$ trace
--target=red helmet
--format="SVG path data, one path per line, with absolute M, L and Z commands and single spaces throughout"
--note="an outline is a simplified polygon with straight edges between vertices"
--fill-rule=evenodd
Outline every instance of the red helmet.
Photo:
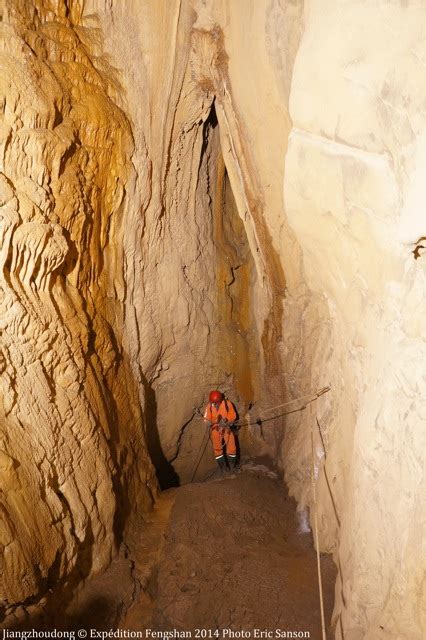
M 209 402 L 212 403 L 218 403 L 222 402 L 223 398 L 224 398 L 223 394 L 219 391 L 218 390 L 214 390 L 210 392 L 209 397 Z

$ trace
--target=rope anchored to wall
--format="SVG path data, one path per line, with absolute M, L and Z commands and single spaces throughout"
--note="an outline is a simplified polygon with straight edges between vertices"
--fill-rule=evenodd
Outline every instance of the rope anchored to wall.
M 287 406 L 293 403 L 305 400 L 304 404 L 300 407 L 277 415 L 269 418 L 262 418 L 258 417 L 253 423 L 249 421 L 242 422 L 237 420 L 234 425 L 240 428 L 244 426 L 255 424 L 261 425 L 292 413 L 304 410 L 308 405 L 330 390 L 332 386 L 327 386 L 322 388 L 315 393 L 311 393 L 297 398 L 292 399 L 272 408 L 264 410 L 265 413 Z M 201 443 L 200 449 L 199 450 L 200 454 L 197 460 L 190 482 L 192 483 L 205 452 L 209 438 L 209 432 L 207 430 Z M 199 416 L 204 417 L 199 408 L 194 408 L 194 410 Z
M 309 404 L 317 399 L 322 395 L 331 390 L 331 386 L 327 386 L 322 388 L 314 394 L 309 394 L 293 399 L 274 407 L 263 410 L 263 413 L 267 413 L 299 401 L 305 400 L 304 404 L 300 407 L 282 413 L 268 418 L 269 417 L 263 418 L 259 417 L 252 423 L 248 421 L 242 423 L 238 421 L 235 424 L 240 427 L 253 424 L 263 424 L 274 420 L 280 417 L 296 412 L 304 410 Z

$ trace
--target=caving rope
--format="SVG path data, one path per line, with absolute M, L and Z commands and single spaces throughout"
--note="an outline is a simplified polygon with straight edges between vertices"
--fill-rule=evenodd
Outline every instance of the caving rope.
M 210 438 L 209 432 L 210 430 L 210 426 L 209 424 L 207 431 L 206 429 L 205 435 L 203 438 L 200 449 L 201 454 L 199 457 L 195 467 L 191 478 L 190 483 L 192 483 L 194 479 L 200 463 L 204 455 L 207 445 L 208 442 Z M 200 411 L 197 408 L 196 411 L 202 415 Z
M 329 386 L 322 388 L 314 394 L 308 394 L 288 401 L 272 408 L 264 410 L 265 413 L 281 408 L 297 401 L 306 400 L 303 406 L 297 408 L 290 411 L 287 411 L 272 417 L 263 419 L 259 418 L 253 424 L 262 424 L 286 415 L 303 410 L 307 407 L 307 405 L 314 401 L 322 395 L 328 392 L 332 388 Z M 206 432 L 207 438 L 203 439 L 199 450 L 200 454 L 197 460 L 190 482 L 192 483 L 193 481 L 204 454 L 209 440 L 209 436 L 210 426 Z M 247 425 L 251 426 L 251 421 L 245 421 L 247 422 L 234 421 L 233 425 L 240 427 L 247 426 Z M 194 411 L 204 418 L 204 417 L 199 408 L 194 407 Z
M 313 424 L 311 420 L 311 474 L 312 496 L 312 500 L 314 516 L 314 529 L 317 564 L 318 582 L 319 592 L 322 633 L 322 640 L 326 640 L 325 620 L 323 598 L 322 581 L 321 568 L 319 544 L 318 527 L 318 520 L 316 496 L 315 471 L 315 458 L 314 435 Z
M 203 457 L 209 440 L 211 441 L 211 437 L 210 432 L 211 424 L 207 426 L 206 433 L 207 437 L 205 439 L 203 438 L 200 448 L 201 455 L 199 457 L 195 467 L 191 478 L 190 483 L 192 483 L 194 479 L 200 463 Z M 204 418 L 203 414 L 198 409 L 194 409 L 198 414 Z M 231 425 L 226 425 L 231 429 L 235 422 Z M 226 426 L 220 420 L 221 425 Z
M 265 419 L 258 418 L 255 422 L 255 424 L 263 423 L 271 421 L 283 416 L 286 415 L 303 410 L 307 407 L 307 405 L 314 401 L 322 395 L 326 393 L 331 390 L 331 386 L 327 386 L 322 388 L 314 394 L 307 394 L 301 397 L 295 398 L 286 402 L 271 408 L 263 410 L 263 413 L 267 413 L 283 407 L 295 402 L 306 399 L 305 403 L 300 407 L 296 409 L 279 414 L 270 418 L 263 418 Z M 250 422 L 247 422 L 240 425 L 240 426 L 244 426 Z

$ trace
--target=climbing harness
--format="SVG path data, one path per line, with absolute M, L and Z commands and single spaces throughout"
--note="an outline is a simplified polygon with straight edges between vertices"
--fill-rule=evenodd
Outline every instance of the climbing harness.
M 331 386 L 327 386 L 322 388 L 315 393 L 307 394 L 301 397 L 295 398 L 277 406 L 264 411 L 266 412 L 281 408 L 295 402 L 306 399 L 306 402 L 300 407 L 269 418 L 264 419 L 258 418 L 254 424 L 263 424 L 264 422 L 268 422 L 289 414 L 303 410 L 307 407 L 307 405 L 314 401 L 322 395 L 331 390 Z M 200 454 L 190 481 L 192 483 L 205 452 L 209 439 L 210 425 L 206 432 L 207 438 L 201 442 L 200 450 Z M 251 421 L 247 420 L 246 422 L 235 421 L 228 426 L 236 430 L 244 426 L 251 425 Z M 199 408 L 194 407 L 194 411 L 200 415 L 204 420 L 205 416 L 201 412 Z
M 195 477 L 197 471 L 205 452 L 209 439 L 211 442 L 210 430 L 211 432 L 211 423 L 207 427 L 207 428 L 205 433 L 207 437 L 203 438 L 200 448 L 201 455 L 199 457 L 190 481 L 191 484 Z M 195 410 L 200 416 L 204 418 L 203 414 L 202 414 L 198 408 L 195 408 Z M 222 426 L 223 432 L 226 430 L 227 426 Z

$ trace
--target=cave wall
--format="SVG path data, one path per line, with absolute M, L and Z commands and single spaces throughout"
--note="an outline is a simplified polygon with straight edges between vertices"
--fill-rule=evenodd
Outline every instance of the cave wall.
M 386 68 L 399 88 L 408 70 L 402 52 L 417 42 L 419 10 L 385 3 L 383 10 L 337 3 L 326 5 L 297 2 L 176 3 L 176 38 L 183 29 L 182 47 L 187 46 L 192 81 L 214 95 L 222 153 L 236 205 L 244 226 L 254 265 L 253 320 L 260 358 L 253 370 L 255 410 L 332 385 L 332 392 L 306 411 L 264 431 L 267 443 L 285 469 L 287 483 L 301 508 L 311 504 L 310 470 L 311 466 L 310 431 L 314 426 L 321 547 L 334 553 L 339 570 L 335 617 L 336 633 L 348 637 L 421 637 L 421 565 L 418 561 L 421 531 L 417 526 L 421 501 L 421 409 L 412 402 L 425 380 L 420 364 L 424 347 L 419 305 L 424 292 L 424 265 L 412 255 L 417 241 L 424 233 L 418 209 L 422 154 L 395 132 L 408 126 L 400 123 L 402 105 L 388 108 L 383 122 L 377 120 L 377 100 L 370 100 L 370 114 L 366 107 L 363 77 L 354 79 L 352 93 L 345 94 L 340 82 L 351 65 L 375 87 Z M 158 400 L 159 432 L 167 452 L 176 440 L 177 427 L 168 405 L 184 388 L 173 364 L 186 362 L 192 372 L 177 425 L 186 424 L 193 396 L 204 392 L 199 378 L 222 381 L 220 365 L 209 378 L 203 362 L 199 366 L 179 348 L 184 339 L 170 349 L 172 367 L 153 384 Z M 375 58 L 375 34 L 384 20 L 389 33 L 407 18 L 406 37 Z M 417 119 L 421 101 L 416 95 L 416 79 L 406 100 Z M 395 512 L 396 481 L 403 476 L 406 495 Z M 394 141 L 385 151 L 371 139 L 386 135 Z M 376 495 L 368 508 L 364 507 L 375 478 Z M 409 187 L 412 195 L 403 196 L 400 188 L 401 174 Z M 151 24 L 140 47 L 144 49 L 154 31 Z M 357 120 L 361 140 L 354 140 L 352 131 Z M 176 70 L 182 64 L 168 45 Z M 209 351 L 217 350 L 217 338 L 212 336 Z M 235 370 L 229 381 L 232 392 L 236 386 Z M 195 292 L 192 284 L 184 296 L 190 300 Z M 410 429 L 403 439 L 396 436 L 400 429 Z M 403 162 L 396 158 L 406 146 Z M 405 171 L 394 172 L 403 163 Z M 413 156 L 418 164 L 409 166 Z
M 106 568 L 125 532 L 125 527 L 151 505 L 158 489 L 152 459 L 161 485 L 190 480 L 205 428 L 193 409 L 202 406 L 211 387 L 218 386 L 231 393 L 242 411 L 254 397 L 263 363 L 260 338 L 254 324 L 252 299 L 259 288 L 258 277 L 221 149 L 214 88 L 218 68 L 227 69 L 222 32 L 214 25 L 193 29 L 197 16 L 190 4 L 167 5 L 47 1 L 9 1 L 2 12 L 3 110 L 2 207 L 2 356 L 2 474 L 4 486 L 1 527 L 3 551 L 2 611 L 23 619 L 37 604 L 54 607 L 59 593 L 67 598 L 82 580 Z M 247 451 L 257 437 L 255 428 L 245 444 Z M 206 469 L 214 464 L 211 456 L 205 456 Z
M 322 444 L 316 433 L 320 468 L 318 481 L 324 546 L 333 547 L 337 538 L 339 576 L 336 593 L 337 638 L 421 638 L 424 634 L 424 562 L 419 560 L 424 532 L 421 524 L 424 508 L 425 316 L 420 310 L 425 293 L 425 264 L 421 254 L 413 253 L 420 238 L 425 235 L 424 196 L 425 129 L 423 76 L 425 53 L 424 32 L 426 15 L 421 3 L 352 3 L 310 1 L 305 6 L 303 35 L 294 67 L 290 98 L 291 131 L 286 163 L 284 198 L 288 220 L 302 248 L 306 285 L 326 303 L 327 315 L 322 318 L 313 360 L 303 357 L 314 387 L 322 381 L 332 384 L 332 391 L 309 419 L 317 419 L 325 437 L 326 463 Z M 290 444 L 286 458 L 293 493 L 303 497 L 304 489 L 294 476 L 301 457 Z M 303 340 L 308 341 L 316 321 L 308 316 L 303 327 Z M 329 491 L 333 494 L 337 513 L 334 519 Z M 309 425 L 297 424 L 306 434 Z
M 66 596 L 83 577 L 106 568 L 122 539 L 124 524 L 131 510 L 136 515 L 149 507 L 157 490 L 156 476 L 146 453 L 138 388 L 122 345 L 124 278 L 122 241 L 127 182 L 132 172 L 130 159 L 133 142 L 130 126 L 114 97 L 120 90 L 116 75 L 103 58 L 97 29 L 80 27 L 80 6 L 75 2 L 71 13 L 63 2 L 11 2 L 4 4 L 1 27 L 2 106 L 0 175 L 1 223 L 1 388 L 0 404 L 1 542 L 1 610 L 21 604 L 27 607 L 43 598 L 48 606 L 52 587 Z
M 424 10 L 418 2 L 351 3 L 335 0 L 193 0 L 157 2 L 146 0 L 65 2 L 11 2 L 3 19 L 4 99 L 2 170 L 2 324 L 2 475 L 11 488 L 4 500 L 2 527 L 7 604 L 37 597 L 58 580 L 78 581 L 77 563 L 88 573 L 105 567 L 130 507 L 147 508 L 156 489 L 150 454 L 162 484 L 190 480 L 204 431 L 193 407 L 202 407 L 211 386 L 223 387 L 243 412 L 254 401 L 254 414 L 331 383 L 332 391 L 305 410 L 260 430 L 255 426 L 245 432 L 242 451 L 271 454 L 284 470 L 288 487 L 302 509 L 311 505 L 311 428 L 314 432 L 321 549 L 333 552 L 339 570 L 334 621 L 338 639 L 418 639 L 424 634 L 423 566 L 419 559 L 424 489 L 424 404 L 424 316 L 425 268 L 418 241 L 426 233 L 422 211 L 424 155 Z
M 106 49 L 115 67 L 128 69 L 119 76 L 126 93 L 123 108 L 129 116 L 136 139 L 132 162 L 138 175 L 149 164 L 149 186 L 142 174 L 135 179 L 143 185 L 134 189 L 133 210 L 140 213 L 128 219 L 132 229 L 124 241 L 129 282 L 126 303 L 126 334 L 135 374 L 148 395 L 150 429 L 148 444 L 164 484 L 190 481 L 206 430 L 194 408 L 202 409 L 211 388 L 219 387 L 229 394 L 243 416 L 248 405 L 262 395 L 264 372 L 268 365 L 262 345 L 264 320 L 273 304 L 265 283 L 265 268 L 255 246 L 258 242 L 249 209 L 241 210 L 243 199 L 254 195 L 244 193 L 235 175 L 240 165 L 226 157 L 222 138 L 223 120 L 227 116 L 232 144 L 241 145 L 240 132 L 231 101 L 221 89 L 227 81 L 228 55 L 224 49 L 223 30 L 214 16 L 221 6 L 202 2 L 142 3 L 108 6 L 101 0 L 92 0 L 86 5 L 87 15 L 92 12 L 98 16 Z M 270 450 L 274 442 L 262 441 L 255 427 L 244 439 L 245 449 Z M 207 453 L 200 468 L 200 475 L 215 462 Z M 139 189 L 149 189 L 149 196 L 141 202 Z M 269 251 L 265 242 L 263 252 Z
M 269 278 L 266 264 L 266 288 L 281 299 L 276 308 L 274 343 L 282 373 L 284 397 L 297 397 L 331 384 L 331 391 L 302 413 L 290 416 L 273 430 L 277 458 L 282 462 L 287 483 L 300 508 L 312 504 L 310 432 L 313 428 L 321 548 L 333 552 L 338 568 L 334 621 L 337 638 L 422 638 L 425 624 L 424 562 L 421 558 L 425 485 L 424 389 L 425 319 L 421 309 L 425 294 L 424 235 L 424 94 L 421 84 L 425 55 L 423 33 L 426 15 L 420 3 L 355 4 L 343 2 L 236 2 L 223 3 L 221 16 L 212 18 L 223 25 L 225 50 L 229 57 L 226 90 L 244 144 L 234 153 L 236 133 L 228 135 L 228 123 L 218 108 L 223 150 L 236 195 L 247 171 L 245 192 L 255 191 L 258 201 L 252 209 L 237 199 L 241 214 L 250 211 L 258 239 L 262 234 L 262 221 L 256 220 L 256 208 L 260 207 L 270 250 L 278 253 L 285 281 Z M 268 296 L 259 311 L 265 323 Z M 275 400 L 282 394 L 278 385 L 272 393 Z M 232 163 L 241 165 L 234 177 Z

